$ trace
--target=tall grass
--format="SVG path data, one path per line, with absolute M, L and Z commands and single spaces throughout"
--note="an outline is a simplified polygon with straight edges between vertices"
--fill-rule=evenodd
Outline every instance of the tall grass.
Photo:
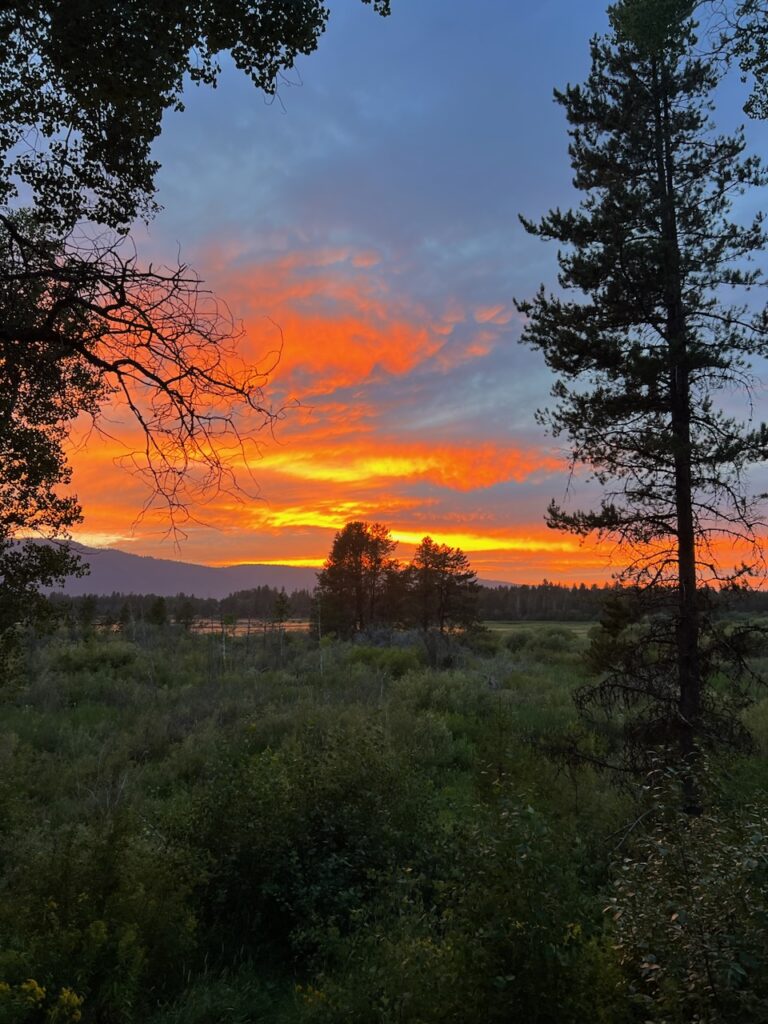
M 632 973 L 617 954 L 605 914 L 617 844 L 635 812 L 633 799 L 587 765 L 558 763 L 541 753 L 553 740 L 580 732 L 570 696 L 585 679 L 583 628 L 547 622 L 450 642 L 450 668 L 429 668 L 429 652 L 416 634 L 393 643 L 316 643 L 301 635 L 229 638 L 150 626 L 132 635 L 56 636 L 30 644 L 3 694 L 0 739 L 0 1024 L 65 1021 L 176 1024 L 219 1022 L 439 1022 L 636 1020 Z M 758 748 L 768 747 L 768 711 L 762 702 L 749 713 Z M 726 785 L 748 792 L 751 760 L 728 765 Z

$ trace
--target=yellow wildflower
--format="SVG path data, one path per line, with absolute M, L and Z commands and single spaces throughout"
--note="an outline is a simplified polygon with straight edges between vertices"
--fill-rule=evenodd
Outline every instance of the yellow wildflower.
M 77 1024 L 82 1018 L 81 1007 L 85 999 L 69 987 L 62 987 L 55 1004 L 48 1009 L 46 1020 L 52 1024 L 59 1022 L 69 1024 Z
M 47 991 L 34 979 L 28 979 L 19 986 L 20 991 L 30 1003 L 38 1003 L 44 1000 Z

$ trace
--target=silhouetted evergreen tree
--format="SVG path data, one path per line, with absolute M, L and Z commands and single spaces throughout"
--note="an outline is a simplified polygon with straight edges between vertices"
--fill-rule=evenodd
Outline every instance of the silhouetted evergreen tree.
M 471 568 L 467 557 L 461 549 L 437 543 L 428 536 L 421 541 L 407 570 L 413 621 L 424 631 L 435 628 L 442 634 L 451 626 L 468 627 L 477 621 L 477 599 L 478 595 L 476 574 Z
M 717 542 L 723 538 L 753 542 L 758 513 L 741 488 L 749 464 L 766 459 L 768 430 L 737 421 L 715 404 L 718 392 L 749 386 L 749 357 L 766 354 L 765 316 L 724 302 L 726 288 L 755 285 L 761 276 L 745 264 L 766 243 L 760 217 L 743 228 L 728 219 L 733 196 L 766 180 L 758 160 L 744 157 L 743 135 L 716 136 L 710 123 L 711 93 L 718 80 L 714 68 L 693 55 L 693 29 L 671 17 L 658 32 L 638 34 L 636 43 L 617 34 L 592 41 L 592 68 L 586 84 L 555 93 L 569 120 L 574 185 L 585 194 L 578 210 L 550 212 L 539 224 L 523 221 L 530 233 L 559 242 L 560 284 L 565 291 L 581 292 L 581 299 L 540 294 L 518 307 L 529 318 L 522 340 L 542 352 L 558 378 L 553 390 L 557 405 L 541 417 L 553 434 L 569 438 L 574 466 L 586 465 L 606 494 L 596 511 L 568 511 L 553 503 L 548 512 L 549 526 L 617 541 L 630 563 L 624 578 L 650 597 L 650 605 L 635 612 L 653 617 L 626 644 L 627 630 L 618 630 L 614 647 L 604 651 L 604 678 L 582 696 L 582 705 L 621 713 L 626 752 L 642 755 L 649 743 L 673 743 L 687 760 L 701 741 L 739 740 L 745 691 L 736 684 L 744 664 L 738 648 L 707 611 L 705 584 L 743 576 L 718 562 Z M 709 683 L 728 664 L 730 687 L 720 696 Z M 633 3 L 638 17 L 656 15 L 657 4 Z
M 334 632 L 342 636 L 347 636 L 381 620 L 383 598 L 393 561 L 391 555 L 397 543 L 391 539 L 389 529 L 380 523 L 350 522 L 336 534 L 331 551 L 322 571 L 318 575 L 318 587 L 315 595 L 318 608 L 319 628 L 322 633 Z
M 147 612 L 146 619 L 150 624 L 159 627 L 164 627 L 168 622 L 168 612 L 165 597 L 159 596 L 154 599 Z

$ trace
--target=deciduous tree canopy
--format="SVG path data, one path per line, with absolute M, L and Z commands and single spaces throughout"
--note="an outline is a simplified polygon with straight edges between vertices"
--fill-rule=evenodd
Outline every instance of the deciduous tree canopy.
M 312 53 L 328 21 L 329 9 L 324 0 L 254 0 L 245 4 L 232 0 L 177 0 L 150 5 L 143 0 L 20 0 L 0 8 L 0 206 L 11 202 L 22 190 L 30 190 L 39 214 L 59 228 L 70 227 L 82 217 L 114 227 L 126 226 L 136 215 L 152 213 L 156 164 L 150 150 L 160 131 L 164 111 L 181 108 L 184 81 L 215 86 L 225 55 L 263 91 L 275 92 L 281 72 L 292 67 L 298 55 Z M 389 0 L 363 0 L 382 14 L 389 13 Z
M 57 490 L 71 479 L 63 446 L 73 420 L 83 412 L 95 418 L 103 401 L 118 393 L 140 426 L 144 441 L 128 460 L 148 475 L 152 486 L 149 504 L 158 496 L 178 523 L 192 495 L 228 483 L 227 449 L 243 452 L 236 412 L 247 412 L 246 438 L 273 419 L 261 396 L 265 367 L 249 367 L 237 358 L 233 321 L 187 268 L 148 268 L 105 227 L 124 234 L 136 216 L 153 214 L 155 164 L 150 155 L 165 110 L 181 108 L 185 81 L 215 86 L 225 55 L 261 89 L 274 93 L 281 72 L 315 49 L 330 14 L 323 0 L 167 3 L 149 6 L 142 0 L 50 0 L 21 2 L 0 7 L 0 551 L 7 551 L 10 538 L 31 533 L 61 537 L 80 517 L 78 502 Z M 26 573 L 23 553 L 16 548 L 12 570 L 0 560 L 0 591 L 11 578 L 48 582 L 73 568 L 75 561 L 63 548 L 44 557 L 29 547 Z M 388 0 L 363 0 L 382 14 L 388 13 Z
M 114 395 L 132 413 L 143 433 L 144 445 L 130 456 L 133 465 L 149 474 L 155 490 L 171 512 L 181 513 L 196 489 L 222 485 L 228 472 L 219 442 L 239 443 L 234 410 L 244 408 L 255 414 L 248 427 L 270 420 L 261 389 L 267 373 L 245 363 L 237 354 L 237 333 L 229 312 L 188 268 L 142 267 L 129 243 L 114 235 L 57 240 L 29 214 L 0 215 L 0 366 L 3 370 L 1 437 L 9 444 L 14 436 L 16 460 L 21 467 L 26 450 L 31 459 L 45 436 L 49 460 L 56 458 L 59 483 L 68 479 L 61 445 L 71 420 L 83 412 L 96 417 L 102 401 Z M 37 527 L 30 517 L 36 495 L 28 475 L 29 491 L 14 502 L 18 526 Z

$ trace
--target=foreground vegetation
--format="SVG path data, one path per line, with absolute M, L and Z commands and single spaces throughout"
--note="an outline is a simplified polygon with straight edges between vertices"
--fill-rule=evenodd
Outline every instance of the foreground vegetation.
M 640 786 L 619 787 L 591 768 L 555 761 L 541 749 L 585 733 L 572 711 L 571 692 L 584 678 L 585 629 L 544 623 L 449 641 L 439 669 L 417 634 L 382 634 L 363 643 L 322 642 L 277 630 L 257 647 L 169 627 L 28 639 L 4 685 L 0 742 L 0 1022 L 151 1022 L 157 1024 L 276 1022 L 578 1022 L 763 1020 L 768 978 L 763 956 L 768 918 L 768 822 L 761 801 L 767 772 L 760 754 L 768 745 L 768 700 L 750 710 L 757 753 L 710 768 L 719 793 L 701 819 L 679 814 L 674 774 L 661 771 Z

